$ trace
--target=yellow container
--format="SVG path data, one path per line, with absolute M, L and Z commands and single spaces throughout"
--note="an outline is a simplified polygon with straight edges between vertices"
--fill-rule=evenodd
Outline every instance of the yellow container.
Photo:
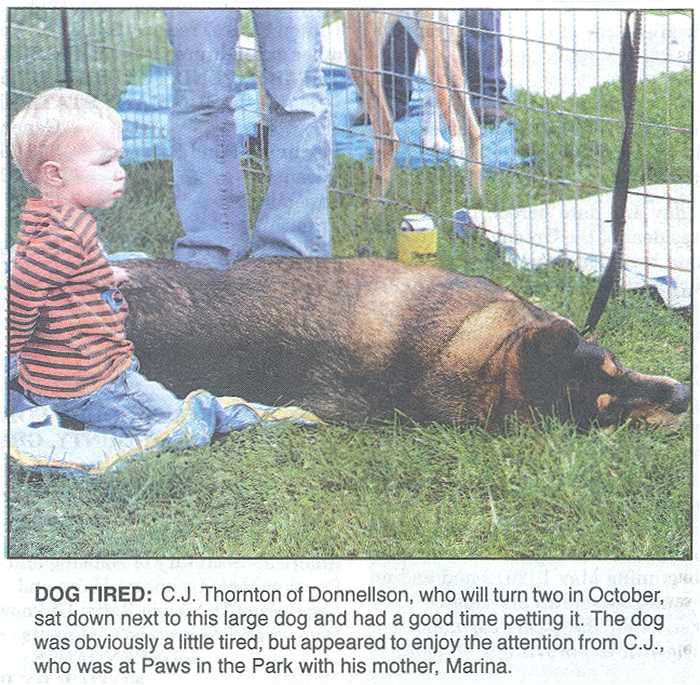
M 414 265 L 424 264 L 437 265 L 437 231 L 430 216 L 423 214 L 404 216 L 400 229 L 397 232 L 397 260 L 405 264 Z

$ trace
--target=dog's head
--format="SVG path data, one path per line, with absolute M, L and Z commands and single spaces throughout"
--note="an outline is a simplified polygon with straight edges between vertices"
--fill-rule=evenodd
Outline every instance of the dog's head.
M 583 339 L 568 320 L 556 319 L 544 325 L 527 329 L 523 332 L 513 350 L 518 370 L 518 395 L 516 413 L 520 416 L 553 415 L 563 420 L 573 420 L 581 429 L 595 425 L 606 427 L 624 424 L 677 427 L 689 405 L 689 392 L 687 386 L 668 377 L 645 375 L 623 367 L 608 350 Z

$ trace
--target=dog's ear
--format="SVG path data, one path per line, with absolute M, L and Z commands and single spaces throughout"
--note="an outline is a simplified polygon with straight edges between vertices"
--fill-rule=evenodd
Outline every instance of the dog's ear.
M 546 362 L 547 360 L 559 362 L 571 357 L 579 344 L 581 338 L 572 323 L 564 319 L 555 319 L 545 325 L 531 328 L 526 334 L 523 343 L 523 350 L 529 359 Z

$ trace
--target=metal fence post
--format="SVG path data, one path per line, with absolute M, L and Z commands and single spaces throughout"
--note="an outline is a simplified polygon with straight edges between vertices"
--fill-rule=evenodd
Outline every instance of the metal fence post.
M 71 45 L 69 28 L 68 11 L 67 9 L 60 9 L 61 23 L 61 27 L 63 54 L 64 66 L 64 78 L 63 80 L 66 88 L 72 88 L 73 81 L 71 59 Z

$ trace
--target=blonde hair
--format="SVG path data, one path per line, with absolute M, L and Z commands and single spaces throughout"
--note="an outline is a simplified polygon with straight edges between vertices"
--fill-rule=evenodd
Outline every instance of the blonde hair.
M 118 127 L 121 133 L 121 119 L 115 110 L 84 92 L 65 88 L 54 88 L 41 93 L 14 117 L 11 125 L 10 142 L 12 158 L 24 177 L 29 183 L 36 184 L 38 172 L 43 163 L 54 158 L 66 142 L 66 134 L 92 131 L 107 124 Z

